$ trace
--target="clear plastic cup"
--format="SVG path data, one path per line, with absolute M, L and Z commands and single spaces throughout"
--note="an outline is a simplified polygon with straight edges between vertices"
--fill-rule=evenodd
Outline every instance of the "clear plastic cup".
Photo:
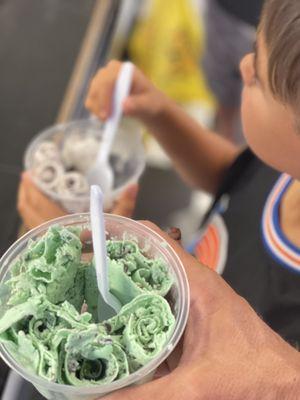
M 164 349 L 159 355 L 146 365 L 127 377 L 102 386 L 76 387 L 50 382 L 29 372 L 16 362 L 6 349 L 4 344 L 0 344 L 0 354 L 7 364 L 24 378 L 32 383 L 43 396 L 50 400 L 92 400 L 102 397 L 115 390 L 131 385 L 141 384 L 152 379 L 156 369 L 170 354 L 174 349 L 184 331 L 188 317 L 189 305 L 189 286 L 183 265 L 177 255 L 171 247 L 163 238 L 150 228 L 140 223 L 130 219 L 110 214 L 105 214 L 105 221 L 108 238 L 121 239 L 135 239 L 141 248 L 147 249 L 147 255 L 154 257 L 161 257 L 166 263 L 174 279 L 174 283 L 167 297 L 176 321 L 174 331 Z M 50 226 L 59 224 L 67 227 L 77 226 L 85 230 L 90 230 L 90 222 L 89 213 L 65 216 L 48 222 L 30 231 L 13 244 L 2 257 L 0 261 L 0 285 L 10 278 L 10 268 L 13 263 L 26 248 L 29 240 L 35 240 L 44 235 Z M 1 291 L 1 300 L 0 317 L 6 310 L 5 305 L 10 294 Z M 83 257 L 91 257 L 91 249 L 90 238 L 87 242 L 83 242 Z
M 138 126 L 135 122 L 129 119 L 123 119 L 113 144 L 110 160 L 114 176 L 114 185 L 110 193 L 104 193 L 105 205 L 106 210 L 110 209 L 114 201 L 129 184 L 137 182 L 145 168 L 145 154 L 142 139 L 142 135 Z M 24 159 L 24 168 L 28 171 L 34 171 L 34 155 L 38 147 L 42 142 L 51 141 L 56 143 L 61 151 L 65 140 L 71 135 L 75 133 L 83 136 L 90 135 L 94 136 L 101 141 L 103 130 L 103 124 L 97 119 L 90 118 L 81 120 L 73 121 L 63 124 L 54 125 L 38 134 L 31 140 L 25 152 Z M 54 190 L 47 187 L 32 173 L 33 180 L 39 189 L 45 194 L 64 208 L 67 212 L 72 213 L 87 212 L 89 209 L 89 195 L 72 196 L 59 194 Z

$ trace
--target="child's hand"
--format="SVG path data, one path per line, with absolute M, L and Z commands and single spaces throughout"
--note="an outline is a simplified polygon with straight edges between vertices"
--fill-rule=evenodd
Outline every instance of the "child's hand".
M 166 98 L 143 74 L 137 67 L 135 67 L 133 77 L 131 90 L 130 94 L 123 104 L 123 114 L 138 118 L 145 122 L 154 117 L 156 117 L 163 111 L 166 100 Z M 122 63 L 114 60 L 109 62 L 106 67 L 100 69 L 91 82 L 85 103 L 85 106 L 94 114 L 104 121 L 110 115 L 113 89 Z
M 35 185 L 30 177 L 29 173 L 25 172 L 22 174 L 21 181 L 19 187 L 17 206 L 18 211 L 22 219 L 26 229 L 32 229 L 37 226 L 47 221 L 67 214 L 65 210 L 64 210 L 53 201 L 43 194 Z
M 113 207 L 112 208 L 109 212 L 113 214 L 131 218 L 134 212 L 137 197 L 139 188 L 138 184 L 132 184 L 129 186 L 123 191 L 115 202 Z
M 56 203 L 43 194 L 36 186 L 33 182 L 29 174 L 26 171 L 22 176 L 19 188 L 17 208 L 25 226 L 27 229 L 31 229 L 47 221 L 67 214 L 67 212 Z M 121 194 L 115 203 L 111 211 L 111 213 L 127 217 L 131 217 L 135 207 L 138 190 L 138 184 L 132 184 L 126 189 Z

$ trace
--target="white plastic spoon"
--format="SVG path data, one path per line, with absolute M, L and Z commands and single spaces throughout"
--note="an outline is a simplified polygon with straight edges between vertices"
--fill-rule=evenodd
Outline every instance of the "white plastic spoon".
M 90 185 L 95 184 L 99 185 L 105 195 L 110 192 L 113 186 L 113 178 L 114 180 L 113 172 L 109 163 L 109 157 L 111 149 L 119 124 L 122 114 L 122 106 L 124 99 L 128 96 L 131 85 L 134 66 L 131 62 L 124 62 L 121 68 L 114 89 L 112 104 L 112 112 L 105 125 L 100 147 L 95 163 L 87 173 L 87 178 Z
M 90 213 L 91 223 L 95 265 L 98 289 L 100 293 L 100 300 L 98 303 L 98 313 L 99 321 L 105 320 L 111 317 L 120 311 L 121 305 L 117 298 L 110 293 L 109 288 L 108 265 L 107 261 L 106 240 L 105 227 L 103 211 L 103 194 L 99 186 L 95 185 L 92 185 L 90 191 Z

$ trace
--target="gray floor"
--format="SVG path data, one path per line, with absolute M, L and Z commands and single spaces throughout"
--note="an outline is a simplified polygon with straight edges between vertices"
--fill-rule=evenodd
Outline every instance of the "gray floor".
M 19 176 L 22 166 L 24 150 L 29 140 L 40 130 L 54 123 L 81 43 L 94 2 L 93 0 L 0 0 L 0 91 L 1 95 L 0 106 L 0 176 L 2 187 L 0 199 L 0 255 L 14 239 L 19 222 L 15 206 Z M 186 207 L 191 195 L 172 171 L 149 168 L 143 178 L 135 218 L 150 219 L 162 226 L 170 225 L 169 216 L 175 209 Z
M 142 177 L 140 184 L 140 190 L 134 217 L 136 219 L 145 219 L 150 220 L 163 228 L 170 227 L 173 223 L 172 216 L 174 212 L 187 207 L 190 202 L 191 192 L 183 183 L 172 169 L 163 169 L 151 167 L 148 167 Z
M 13 239 L 18 225 L 17 214 L 15 210 L 15 201 L 19 177 L 18 173 L 21 169 L 24 150 L 30 138 L 43 128 L 54 123 L 64 93 L 87 25 L 94 1 L 87 0 L 0 0 L 0 161 L 0 179 L 2 188 L 0 198 L 0 255 L 5 250 Z
M 41 129 L 54 123 L 67 84 L 87 25 L 94 1 L 87 0 L 0 0 L 0 161 L 0 180 L 1 184 L 0 205 L 0 255 L 15 238 L 19 223 L 16 208 L 16 196 L 24 149 L 31 138 Z M 7 370 L 4 363 L 0 361 L 0 392 L 6 377 Z

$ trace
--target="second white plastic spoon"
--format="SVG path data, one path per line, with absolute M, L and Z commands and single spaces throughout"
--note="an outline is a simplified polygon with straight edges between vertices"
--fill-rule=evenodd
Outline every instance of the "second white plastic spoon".
M 100 147 L 95 163 L 87 173 L 87 178 L 90 185 L 95 184 L 99 185 L 101 188 L 103 193 L 106 194 L 110 192 L 113 186 L 113 172 L 109 163 L 109 157 L 114 139 L 119 126 L 120 121 L 122 114 L 122 106 L 124 99 L 128 96 L 131 86 L 134 65 L 130 62 L 124 62 L 120 70 L 114 89 L 112 104 L 112 112 L 105 124 Z

